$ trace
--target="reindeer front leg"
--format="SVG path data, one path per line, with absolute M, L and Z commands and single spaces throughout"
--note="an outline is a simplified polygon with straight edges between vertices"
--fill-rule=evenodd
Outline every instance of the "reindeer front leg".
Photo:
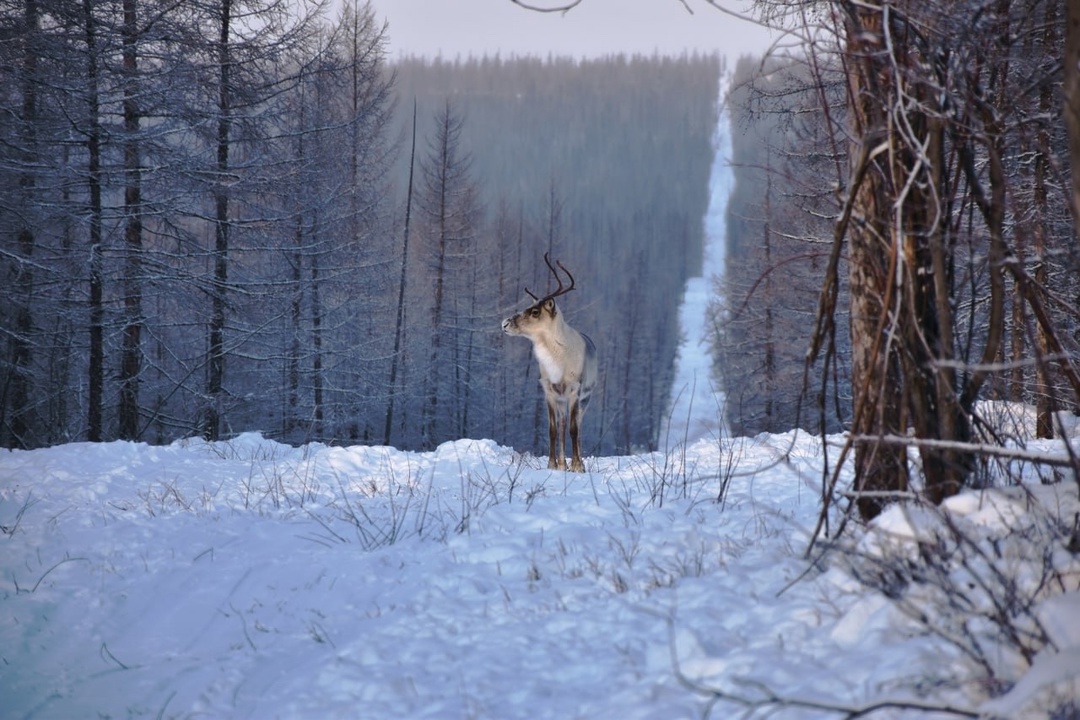
M 549 469 L 564 469 L 561 458 L 557 465 L 556 450 L 559 422 L 557 416 L 556 405 L 556 401 L 551 395 L 546 393 L 546 398 L 548 410 L 549 426 Z M 559 455 L 562 455 L 561 448 L 561 443 L 559 443 L 560 450 Z

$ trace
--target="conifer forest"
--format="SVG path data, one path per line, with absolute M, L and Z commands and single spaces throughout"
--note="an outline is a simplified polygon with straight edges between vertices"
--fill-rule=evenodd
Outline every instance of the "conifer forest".
M 569 321 L 594 338 L 603 360 L 600 387 L 588 414 L 587 454 L 653 447 L 669 393 L 678 329 L 674 317 L 686 276 L 698 268 L 722 69 L 717 57 L 616 57 L 593 61 L 483 58 L 449 61 L 387 58 L 387 28 L 365 4 L 348 3 L 338 12 L 304 13 L 312 4 L 233 0 L 175 3 L 152 0 L 5 2 L 0 17 L 0 104 L 0 329 L 0 446 L 29 448 L 69 441 L 126 439 L 160 443 L 194 434 L 215 440 L 253 429 L 279 440 L 387 444 L 421 450 L 461 437 L 484 437 L 532 450 L 546 434 L 546 413 L 528 343 L 502 335 L 500 321 L 553 284 L 542 256 L 557 258 L 573 273 L 578 287 L 560 301 Z

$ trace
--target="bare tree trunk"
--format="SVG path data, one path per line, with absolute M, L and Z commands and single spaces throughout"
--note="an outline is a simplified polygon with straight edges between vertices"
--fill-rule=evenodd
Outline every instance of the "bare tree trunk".
M 32 310 L 34 286 L 32 260 L 37 242 L 28 212 L 23 217 L 16 233 L 17 256 L 14 260 L 15 276 L 13 284 L 17 306 L 13 309 L 14 332 L 10 337 L 7 379 L 0 391 L 0 433 L 6 435 L 0 442 L 9 447 L 26 447 L 30 441 L 31 370 L 32 356 L 30 336 L 33 330 Z M 35 203 L 37 152 L 38 94 L 38 41 L 40 17 L 37 0 L 26 0 L 23 15 L 22 99 L 21 138 L 23 145 L 20 154 L 23 168 L 19 174 L 19 189 L 24 209 L 29 210 Z
M 302 218 L 297 218 L 294 238 L 295 242 L 292 265 L 292 297 L 290 305 L 291 334 L 287 357 L 287 403 L 283 425 L 283 430 L 287 435 L 297 428 L 298 422 L 302 322 L 302 267 L 303 225 Z
M 1014 283 L 1011 295 L 1012 309 L 1012 321 L 1010 355 L 1012 365 L 1008 387 L 1008 399 L 1013 402 L 1018 403 L 1023 401 L 1024 377 L 1024 369 L 1026 353 L 1025 332 L 1025 319 L 1023 311 L 1023 300 L 1018 287 Z
M 405 311 L 405 299 L 408 257 L 410 224 L 412 207 L 416 143 L 416 126 L 417 104 L 414 98 L 412 134 L 403 239 L 401 269 L 398 292 L 394 342 L 389 380 L 389 394 L 384 433 L 384 445 L 391 445 L 394 412 L 397 389 L 397 377 L 404 331 Z
M 217 183 L 214 190 L 215 212 L 215 236 L 211 315 L 209 326 L 207 401 L 203 434 L 207 440 L 220 439 L 223 406 L 224 350 L 224 338 L 226 315 L 226 298 L 228 278 L 229 227 L 229 198 L 226 184 L 230 169 L 229 162 L 231 126 L 231 81 L 230 33 L 232 0 L 221 0 L 218 46 L 218 68 L 219 72 L 217 138 Z
M 461 402 L 462 408 L 459 435 L 463 437 L 470 437 L 470 411 L 472 399 L 473 367 L 473 359 L 476 333 L 471 325 L 465 333 L 467 340 L 467 344 L 460 382 L 459 386 L 462 394 Z M 476 317 L 478 288 L 482 287 L 478 271 L 479 263 L 473 262 L 471 266 L 472 274 L 469 290 L 469 318 Z
M 318 253 L 314 253 L 311 258 L 311 278 L 310 295 L 312 319 L 312 345 L 313 361 L 312 372 L 313 394 L 313 424 L 309 436 L 319 441 L 324 438 L 324 415 L 325 409 L 323 363 L 323 309 L 321 297 L 321 272 Z M 317 234 L 317 220 L 312 227 L 313 234 Z
M 905 449 L 872 441 L 876 437 L 906 432 L 895 307 L 891 282 L 898 259 L 897 247 L 890 245 L 890 229 L 883 219 L 889 217 L 890 199 L 885 183 L 890 179 L 888 171 L 869 158 L 869 154 L 855 151 L 851 155 L 876 165 L 866 173 L 856 168 L 851 176 L 865 178 L 854 191 L 853 214 L 865 221 L 850 225 L 849 242 L 850 331 L 852 348 L 853 436 L 870 438 L 856 443 L 854 450 L 856 491 L 869 493 L 856 499 L 860 516 L 867 520 L 879 514 L 887 500 L 874 494 L 908 489 L 908 471 Z M 881 15 L 874 11 L 849 8 L 847 35 L 850 70 L 849 108 L 859 141 L 869 146 L 885 141 L 888 126 L 880 103 L 887 98 L 888 89 L 878 85 L 879 73 L 874 58 L 882 38 Z
M 772 247 L 771 236 L 772 230 L 771 221 L 772 167 L 766 167 L 766 192 L 764 206 L 763 239 L 765 270 L 765 283 L 764 290 L 766 299 L 764 325 L 764 374 L 763 389 L 765 400 L 764 409 L 766 431 L 775 431 L 773 404 L 776 387 L 776 356 L 774 342 L 774 325 L 773 310 L 774 296 L 772 292 Z
M 1067 0 L 1066 5 L 1064 76 L 1064 117 L 1069 140 L 1072 211 L 1076 237 L 1080 240 L 1080 0 Z
M 1046 179 L 1049 164 L 1050 142 L 1046 121 L 1040 123 L 1037 131 L 1034 185 L 1034 207 L 1033 230 L 1035 243 L 1036 265 L 1034 277 L 1037 287 L 1046 288 L 1048 279 L 1047 226 L 1049 219 L 1048 194 Z M 1036 367 L 1036 437 L 1047 439 L 1054 437 L 1053 418 L 1054 404 L 1050 373 L 1052 363 L 1048 358 L 1050 342 L 1044 329 L 1040 327 L 1037 336 L 1038 348 Z M 1057 25 L 1056 7 L 1048 4 L 1044 38 L 1044 47 L 1055 47 Z M 1050 117 L 1052 110 L 1052 91 L 1050 83 L 1043 83 L 1039 95 L 1039 115 L 1043 118 Z
M 938 221 L 945 184 L 942 177 L 944 162 L 942 123 L 935 114 L 933 97 L 922 97 L 923 107 L 932 109 L 930 114 L 911 114 L 908 127 L 915 135 L 897 155 L 895 188 L 902 188 L 913 178 L 906 201 L 901 205 L 905 271 L 907 275 L 904 294 L 911 297 L 904 323 L 906 379 L 912 422 L 917 437 L 935 439 L 945 438 L 963 443 L 970 439 L 970 424 L 957 396 L 955 371 L 950 363 L 954 353 L 954 318 L 949 300 L 951 280 L 943 224 Z M 970 458 L 954 451 L 920 446 L 926 495 L 934 503 L 959 492 L 971 468 Z
M 87 62 L 88 135 L 87 140 L 88 157 L 87 166 L 89 201 L 89 331 L 87 439 L 92 442 L 102 441 L 102 410 L 104 379 L 104 330 L 102 247 L 102 224 L 103 218 L 101 168 L 101 137 L 97 30 L 92 0 L 83 0 Z
M 124 272 L 124 320 L 120 374 L 119 438 L 133 440 L 138 437 L 139 405 L 139 378 L 142 362 L 141 354 L 142 308 L 141 272 L 142 236 L 141 159 L 139 134 L 141 121 L 137 98 L 139 90 L 137 52 L 139 33 L 137 22 L 137 0 L 124 0 L 123 8 L 122 51 L 122 64 L 124 80 L 123 112 L 125 137 L 124 150 L 125 189 L 124 196 L 126 222 L 124 236 L 126 250 Z
M 442 350 L 443 330 L 444 295 L 445 289 L 448 233 L 447 222 L 447 188 L 444 181 L 441 187 L 440 210 L 436 241 L 436 255 L 434 301 L 431 324 L 432 329 L 426 399 L 422 417 L 422 441 L 425 447 L 432 447 L 436 441 L 436 425 L 438 421 L 438 412 L 439 396 L 444 390 L 441 368 L 444 363 L 440 355 Z

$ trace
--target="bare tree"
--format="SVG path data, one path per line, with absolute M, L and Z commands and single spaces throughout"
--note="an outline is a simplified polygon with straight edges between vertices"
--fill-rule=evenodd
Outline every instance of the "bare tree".
M 92 442 L 103 440 L 102 413 L 102 402 L 104 386 L 104 324 L 102 256 L 103 252 L 102 149 L 101 104 L 99 78 L 100 74 L 99 35 L 92 0 L 83 0 L 82 15 L 86 56 L 86 126 L 88 205 L 89 224 L 88 235 L 89 259 L 89 352 L 87 374 L 87 439 Z
M 439 398 L 453 402 L 457 395 L 451 382 L 458 339 L 448 318 L 456 294 L 466 290 L 463 255 L 477 233 L 479 207 L 476 186 L 470 175 L 471 157 L 460 141 L 464 118 L 448 97 L 435 117 L 435 132 L 429 141 L 427 155 L 420 161 L 421 185 L 417 200 L 423 215 L 423 242 L 428 255 L 428 283 L 432 288 L 430 299 L 429 371 L 425 381 L 421 427 L 422 443 L 429 446 L 444 435 L 436 425 L 441 421 Z
M 226 318 L 226 299 L 228 287 L 228 259 L 231 223 L 229 214 L 230 156 L 232 141 L 234 82 L 232 52 L 232 0 L 220 0 L 216 50 L 217 56 L 216 66 L 218 89 L 215 172 L 217 179 L 213 189 L 214 207 L 214 226 L 212 308 L 208 328 L 207 373 L 206 390 L 207 402 L 202 434 L 208 439 L 218 439 L 221 432 L 225 363 L 224 339 Z
M 143 236 L 142 178 L 140 133 L 142 116 L 138 99 L 142 91 L 139 75 L 138 61 L 140 37 L 138 0 L 123 0 L 122 49 L 124 156 L 125 265 L 123 275 L 124 318 L 120 377 L 119 436 L 123 439 L 136 439 L 139 431 L 139 378 L 142 366 L 142 331 L 143 323 L 141 275 Z
M 1064 119 L 1068 131 L 1071 178 L 1071 207 L 1074 220 L 1076 237 L 1080 239 L 1080 0 L 1066 0 L 1064 43 L 1065 52 L 1063 64 L 1064 72 Z
M 14 242 L 5 268 L 12 306 L 6 313 L 5 352 L 2 360 L 4 369 L 0 388 L 0 437 L 6 446 L 27 446 L 31 429 L 30 397 L 33 391 L 31 378 L 33 317 L 32 310 L 35 272 L 33 259 L 36 244 L 33 209 L 38 204 L 36 196 L 38 159 L 39 67 L 38 56 L 41 50 L 40 14 L 37 0 L 25 0 L 18 22 L 17 45 L 21 55 L 14 61 L 18 66 L 17 81 L 21 102 L 16 118 L 18 146 L 15 159 L 17 191 L 23 211 L 15 214 L 13 224 L 5 231 L 12 234 Z
M 401 351 L 404 341 L 406 310 L 405 300 L 408 276 L 410 228 L 411 228 L 416 142 L 416 124 L 417 106 L 414 98 L 412 118 L 408 179 L 406 191 L 405 212 L 402 237 L 402 247 L 395 322 L 394 339 L 389 378 L 389 390 L 383 439 L 383 443 L 390 446 L 394 424 L 395 401 L 398 391 L 398 372 L 402 364 Z

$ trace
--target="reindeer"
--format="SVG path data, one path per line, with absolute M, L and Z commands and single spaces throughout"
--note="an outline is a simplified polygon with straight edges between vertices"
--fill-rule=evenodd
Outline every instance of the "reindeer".
M 539 365 L 541 383 L 548 408 L 549 430 L 549 469 L 566 470 L 565 441 L 568 420 L 573 456 L 568 470 L 584 473 L 579 434 L 581 420 L 597 379 L 598 365 L 595 345 L 589 337 L 573 329 L 564 319 L 555 302 L 555 298 L 571 291 L 575 286 L 574 277 L 559 260 L 555 263 L 569 278 L 570 285 L 565 288 L 558 272 L 546 252 L 543 259 L 559 284 L 557 290 L 539 299 L 526 288 L 526 292 L 535 303 L 523 311 L 503 321 L 502 327 L 505 334 L 525 336 L 532 342 L 534 355 Z

